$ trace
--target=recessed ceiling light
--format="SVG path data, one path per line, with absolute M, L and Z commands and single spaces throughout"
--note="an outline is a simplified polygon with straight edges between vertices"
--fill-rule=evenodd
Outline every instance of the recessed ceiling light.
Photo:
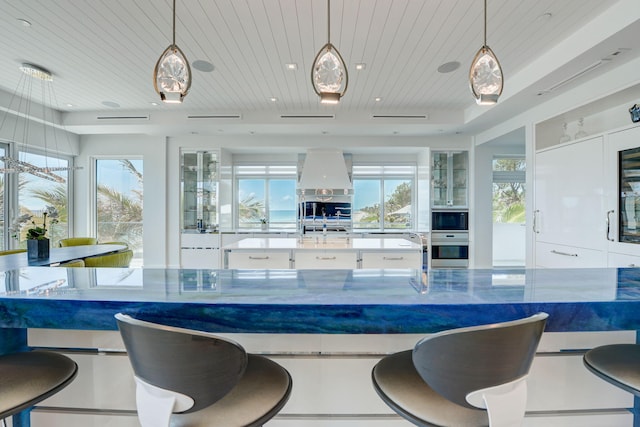
M 285 65 L 286 69 L 291 70 L 297 70 L 298 67 L 296 63 L 288 63 L 286 64 Z
M 104 101 L 103 100 L 102 105 L 112 108 L 119 108 L 120 106 L 121 105 L 117 103 L 112 101 Z
M 213 64 L 207 61 L 203 60 L 196 60 L 192 62 L 191 66 L 195 69 L 202 72 L 211 72 L 215 69 L 214 68 Z
M 65 106 L 68 107 L 74 107 L 74 105 L 70 103 L 66 103 Z
M 540 15 L 536 18 L 536 21 L 544 22 L 548 22 L 553 16 L 552 13 L 548 12 L 547 12 Z
M 376 97 L 375 100 L 377 102 L 381 102 L 382 100 L 382 98 L 380 97 Z
M 366 64 L 364 63 L 359 63 L 355 65 L 355 69 L 358 70 L 364 70 L 366 68 Z
M 18 18 L 17 17 L 17 21 L 23 25 L 21 26 L 27 27 L 27 28 L 32 26 L 31 22 L 28 21 L 24 19 Z
M 275 97 L 271 97 L 270 100 L 272 102 L 277 102 L 277 98 Z
M 154 106 L 158 106 L 160 104 L 157 102 L 150 102 L 150 105 Z
M 437 71 L 441 73 L 448 73 L 452 72 L 456 70 L 461 66 L 460 62 L 456 61 L 452 61 L 443 64 L 438 67 Z

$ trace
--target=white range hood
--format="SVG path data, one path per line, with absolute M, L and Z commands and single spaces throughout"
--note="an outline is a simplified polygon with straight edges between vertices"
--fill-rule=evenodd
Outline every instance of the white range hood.
M 305 156 L 297 187 L 299 194 L 307 195 L 327 199 L 333 196 L 343 196 L 351 194 L 353 188 L 345 158 L 341 150 L 333 149 L 309 149 Z

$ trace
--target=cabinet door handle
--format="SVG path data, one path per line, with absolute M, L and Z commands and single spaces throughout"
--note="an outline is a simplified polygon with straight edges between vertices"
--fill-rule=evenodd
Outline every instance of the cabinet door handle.
M 628 267 L 630 268 L 634 268 L 638 267 L 638 265 L 633 263 L 631 264 L 629 264 Z
M 615 212 L 614 210 L 610 210 L 607 212 L 606 219 L 606 239 L 609 241 L 614 241 L 614 239 L 610 237 L 610 225 L 611 227 L 610 215 Z
M 537 223 L 538 217 L 540 210 L 535 210 L 533 214 L 533 231 L 535 234 L 539 234 L 539 231 L 537 227 Z
M 556 254 L 565 256 L 578 257 L 578 254 L 574 253 L 569 253 L 555 250 L 551 250 L 550 252 Z
M 269 256 L 258 257 L 256 256 L 249 256 L 249 259 L 252 260 L 265 260 L 269 259 Z
M 335 256 L 331 257 L 326 257 L 316 256 L 316 259 L 319 260 L 335 260 L 336 258 Z
M 389 257 L 385 256 L 384 255 L 383 260 L 396 261 L 402 260 L 405 258 L 401 256 L 399 257 Z

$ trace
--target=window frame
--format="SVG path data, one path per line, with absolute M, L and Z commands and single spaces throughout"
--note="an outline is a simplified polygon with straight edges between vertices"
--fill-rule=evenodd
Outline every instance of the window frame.
M 234 228 L 238 230 L 254 230 L 260 226 L 260 223 L 255 226 L 240 226 L 239 191 L 239 184 L 240 180 L 264 180 L 264 192 L 265 196 L 264 205 L 265 217 L 268 225 L 270 222 L 269 214 L 270 210 L 270 191 L 269 182 L 273 180 L 290 180 L 294 183 L 294 189 L 297 183 L 297 162 L 238 162 L 233 164 L 233 220 Z M 294 222 L 289 225 L 288 223 L 279 223 L 278 229 L 297 228 L 297 219 L 294 218 Z M 295 200 L 296 212 L 299 201 L 295 188 L 292 196 Z M 241 172 L 243 168 L 256 170 L 253 172 Z M 258 171 L 262 168 L 262 172 Z M 277 169 L 281 169 L 280 173 Z
M 352 173 L 352 179 L 354 183 L 354 192 L 352 204 L 355 199 L 357 191 L 355 185 L 355 180 L 364 180 L 379 181 L 379 185 L 380 197 L 379 202 L 380 210 L 379 215 L 381 219 L 377 228 L 360 228 L 356 226 L 354 221 L 354 230 L 371 231 L 385 231 L 404 232 L 415 229 L 416 225 L 417 199 L 417 163 L 409 162 L 394 163 L 354 162 Z M 391 180 L 409 180 L 411 188 L 411 207 L 410 214 L 411 222 L 409 227 L 401 228 L 395 228 L 387 227 L 384 220 L 385 208 L 385 182 Z M 406 173 L 402 173 L 402 169 L 407 169 L 410 168 Z M 353 207 L 351 212 L 355 212 L 355 207 Z
M 58 159 L 66 161 L 69 168 L 67 175 L 66 189 L 67 199 L 67 228 L 66 232 L 67 236 L 72 236 L 74 216 L 74 195 L 75 161 L 76 157 L 72 155 L 61 153 L 52 153 L 50 149 L 25 145 L 1 140 L 0 144 L 10 147 L 6 151 L 6 155 L 19 159 L 21 154 L 24 153 L 42 156 L 54 159 Z M 9 204 L 5 208 L 5 214 L 8 208 L 9 215 L 8 217 L 11 222 L 19 215 L 20 209 L 19 179 L 16 173 L 5 174 L 5 196 L 7 188 L 9 189 Z M 8 225 L 5 221 L 6 244 L 6 249 L 14 249 L 19 247 L 19 243 L 8 234 Z M 5 200 L 5 206 L 7 201 Z

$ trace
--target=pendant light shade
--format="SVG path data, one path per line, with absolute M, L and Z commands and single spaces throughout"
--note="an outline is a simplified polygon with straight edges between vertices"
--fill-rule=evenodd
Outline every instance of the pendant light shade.
M 496 56 L 486 43 L 487 13 L 487 1 L 484 1 L 484 43 L 473 59 L 470 69 L 469 76 L 470 87 L 473 95 L 479 105 L 489 105 L 497 103 L 498 99 L 502 93 L 503 87 L 503 75 L 501 66 Z
M 163 102 L 168 103 L 181 103 L 189 91 L 191 84 L 191 71 L 189 63 L 181 49 L 175 43 L 175 20 L 176 16 L 175 9 L 175 0 L 173 2 L 173 42 L 161 55 L 156 64 L 154 70 L 154 87 Z
M 326 104 L 337 104 L 346 91 L 348 84 L 348 74 L 346 66 L 343 59 L 337 49 L 330 43 L 330 1 L 327 0 L 327 11 L 328 18 L 327 37 L 328 41 L 320 50 L 317 54 L 314 60 L 311 75 L 312 84 L 315 92 L 320 98 L 320 102 Z

